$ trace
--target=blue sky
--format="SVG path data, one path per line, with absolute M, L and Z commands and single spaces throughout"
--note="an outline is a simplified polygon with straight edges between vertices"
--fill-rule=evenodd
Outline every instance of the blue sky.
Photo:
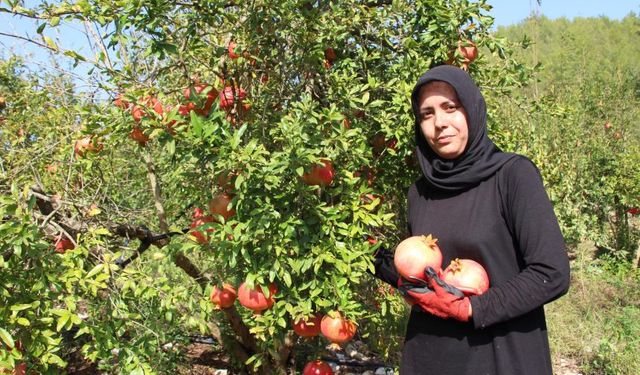
M 632 11 L 637 14 L 640 13 L 640 0 L 542 0 L 540 6 L 536 0 L 488 0 L 487 2 L 494 7 L 490 13 L 495 17 L 495 26 L 505 26 L 518 23 L 529 16 L 531 14 L 536 12 L 551 19 L 563 17 L 570 19 L 576 17 L 591 17 L 606 16 L 612 19 L 622 19 Z

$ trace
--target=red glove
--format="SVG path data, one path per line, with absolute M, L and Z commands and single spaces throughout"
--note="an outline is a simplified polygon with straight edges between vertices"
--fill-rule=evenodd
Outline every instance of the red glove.
M 412 300 L 425 311 L 444 319 L 451 318 L 464 322 L 468 321 L 470 317 L 470 301 L 468 297 L 464 296 L 462 292 L 447 284 L 439 278 L 433 269 L 426 271 L 427 281 L 416 279 L 409 281 L 404 280 L 401 278 L 398 282 L 398 288 L 404 295 Z

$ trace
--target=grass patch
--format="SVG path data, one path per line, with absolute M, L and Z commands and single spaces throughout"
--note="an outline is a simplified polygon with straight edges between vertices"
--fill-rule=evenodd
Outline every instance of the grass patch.
M 593 253 L 583 245 L 578 251 L 578 257 L 572 264 L 572 278 L 570 292 L 560 299 L 546 306 L 547 318 L 551 346 L 554 359 L 570 358 L 576 361 L 584 374 L 640 374 L 640 271 L 628 264 L 619 264 L 610 259 L 593 259 Z

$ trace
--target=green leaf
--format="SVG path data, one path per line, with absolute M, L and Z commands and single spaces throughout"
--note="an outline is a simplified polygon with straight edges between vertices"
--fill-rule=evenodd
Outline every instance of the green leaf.
M 13 348 L 15 345 L 14 341 L 11 335 L 6 330 L 1 327 L 0 328 L 0 339 L 9 347 Z
M 58 51 L 58 47 L 54 41 L 49 37 L 47 36 L 43 36 L 43 38 L 48 47 L 55 51 Z
M 60 17 L 59 17 L 55 16 L 57 17 L 52 17 L 50 20 L 50 25 L 53 27 L 58 26 L 58 25 L 60 22 Z
M 86 278 L 90 278 L 101 272 L 104 267 L 104 263 L 103 265 L 102 263 L 97 265 L 84 277 Z
M 46 23 L 43 23 L 39 25 L 36 31 L 37 31 L 38 34 L 42 34 L 42 33 L 44 30 L 46 26 Z

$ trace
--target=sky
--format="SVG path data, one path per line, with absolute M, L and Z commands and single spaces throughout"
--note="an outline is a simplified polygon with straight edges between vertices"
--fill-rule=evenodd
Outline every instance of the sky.
M 547 18 L 554 19 L 562 17 L 569 19 L 576 17 L 594 17 L 605 16 L 611 19 L 622 19 L 631 12 L 638 14 L 640 13 L 640 0 L 541 0 L 539 5 L 537 0 L 487 0 L 487 2 L 494 7 L 490 13 L 495 19 L 495 26 L 506 26 L 519 23 L 530 15 L 535 13 L 546 16 Z

